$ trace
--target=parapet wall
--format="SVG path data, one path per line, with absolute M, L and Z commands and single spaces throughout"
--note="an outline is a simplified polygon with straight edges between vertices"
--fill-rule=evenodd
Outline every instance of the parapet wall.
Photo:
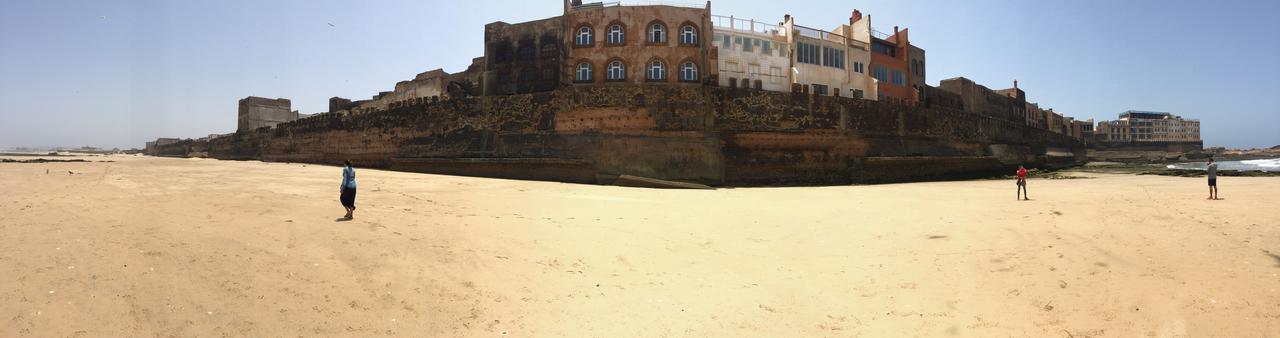
M 497 177 L 578 182 L 590 181 L 591 174 L 640 176 L 717 185 L 777 185 L 904 181 L 988 174 L 1022 164 L 1033 166 L 1084 160 L 1084 146 L 1073 139 L 1015 122 L 947 107 L 912 106 L 847 98 L 712 87 L 626 86 L 618 87 L 564 88 L 548 92 L 502 96 L 467 97 L 444 100 L 421 98 L 389 104 L 386 109 L 362 114 L 328 113 L 206 141 L 185 141 L 160 151 L 164 154 L 200 154 L 215 158 L 338 164 L 348 158 L 365 167 Z
M 836 184 L 850 182 L 883 182 L 982 175 L 1021 164 L 1042 166 L 1063 160 L 1050 158 L 1050 154 L 1068 152 L 1071 162 L 1083 160 L 1083 145 L 1069 137 L 1027 127 L 1022 123 L 940 106 L 926 107 L 845 98 L 737 90 L 727 90 L 720 93 L 716 124 L 724 143 L 726 181 L 738 184 Z M 879 167 L 865 165 L 869 158 L 882 167 L 896 159 L 909 159 L 914 163 L 923 163 L 920 158 L 931 158 L 942 168 L 907 167 L 888 172 L 866 173 L 861 171 L 877 171 Z M 989 157 L 988 167 L 946 165 L 946 158 Z
M 1163 141 L 1141 142 L 1123 142 L 1097 141 L 1090 144 L 1090 148 L 1107 151 L 1153 151 L 1176 152 L 1188 152 L 1199 151 L 1203 149 L 1203 141 Z

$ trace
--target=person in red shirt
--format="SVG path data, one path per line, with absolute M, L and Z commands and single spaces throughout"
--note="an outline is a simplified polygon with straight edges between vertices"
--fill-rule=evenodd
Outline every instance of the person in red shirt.
M 1018 189 L 1016 199 L 1021 199 L 1030 200 L 1026 190 L 1026 185 L 1027 171 L 1024 166 L 1020 165 L 1016 173 L 1017 175 L 1017 182 L 1016 182 Z

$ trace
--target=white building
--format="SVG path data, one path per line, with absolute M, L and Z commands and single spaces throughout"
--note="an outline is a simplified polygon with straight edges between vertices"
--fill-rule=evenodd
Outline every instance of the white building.
M 791 48 L 787 38 L 787 33 L 783 27 L 744 19 L 712 15 L 712 20 L 715 46 L 718 50 L 719 85 L 725 87 L 741 87 L 783 92 L 790 92 L 790 77 Z
M 794 19 L 788 16 L 784 25 L 789 28 L 788 41 L 793 45 L 792 70 L 792 82 L 807 87 L 812 94 L 863 98 L 870 100 L 878 100 L 878 81 L 869 75 L 871 33 L 870 20 L 862 19 L 860 13 L 856 12 L 848 25 L 841 25 L 830 32 L 794 24 Z
M 1185 119 L 1167 112 L 1156 112 L 1131 110 L 1120 114 L 1120 119 L 1116 121 L 1105 121 L 1099 122 L 1096 132 L 1102 139 L 1110 141 L 1133 142 L 1193 142 L 1200 141 L 1200 121 L 1193 119 Z

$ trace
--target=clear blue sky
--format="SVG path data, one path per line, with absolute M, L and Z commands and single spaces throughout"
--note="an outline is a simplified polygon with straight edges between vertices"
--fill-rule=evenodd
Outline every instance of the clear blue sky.
M 483 24 L 494 21 L 518 22 L 558 15 L 562 8 L 559 1 L 210 1 L 5 1 L 0 10 L 0 146 L 70 146 L 139 147 L 155 137 L 197 137 L 234 131 L 237 100 L 248 95 L 289 98 L 302 113 L 326 111 L 329 96 L 365 99 L 423 71 L 439 68 L 457 72 L 483 53 Z M 911 28 L 912 41 L 928 51 L 929 84 L 951 77 L 965 76 L 993 88 L 1006 88 L 1016 78 L 1031 100 L 1078 118 L 1112 119 L 1127 109 L 1166 111 L 1201 120 L 1206 146 L 1260 147 L 1280 144 L 1280 9 L 1280 1 L 1024 1 L 1020 0 L 928 1 L 721 1 L 713 2 L 713 13 L 777 22 L 789 12 L 803 25 L 829 29 L 845 21 L 855 7 L 872 16 L 876 29 L 890 32 L 894 25 Z

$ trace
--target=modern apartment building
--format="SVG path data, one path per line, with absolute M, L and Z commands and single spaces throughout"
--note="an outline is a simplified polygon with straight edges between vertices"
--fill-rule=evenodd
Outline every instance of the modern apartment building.
M 776 91 L 797 91 L 822 95 L 852 97 L 875 100 L 879 98 L 879 83 L 870 75 L 872 30 L 869 16 L 864 17 L 860 11 L 854 10 L 847 24 L 842 24 L 829 31 L 797 24 L 789 14 L 777 25 L 733 17 L 712 16 L 718 58 L 719 86 L 752 88 Z
M 1156 112 L 1131 110 L 1120 114 L 1118 120 L 1112 121 L 1102 121 L 1097 124 L 1095 132 L 1097 140 L 1112 142 L 1200 142 L 1200 121 L 1193 119 L 1185 119 L 1167 112 Z
M 844 96 L 876 100 L 878 91 L 875 80 L 867 74 L 870 61 L 870 20 L 862 20 L 860 12 L 855 11 L 848 25 L 841 25 L 830 31 L 799 25 L 794 22 L 794 18 L 788 15 L 785 22 L 791 28 L 789 37 L 794 47 L 793 59 L 793 83 L 799 85 L 801 89 L 819 95 Z

